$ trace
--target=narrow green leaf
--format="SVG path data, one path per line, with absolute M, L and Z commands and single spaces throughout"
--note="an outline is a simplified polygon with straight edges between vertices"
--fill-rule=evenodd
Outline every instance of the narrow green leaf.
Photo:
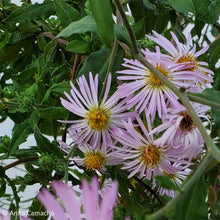
M 65 91 L 70 91 L 71 88 L 70 83 L 69 81 L 63 81 L 65 82 L 58 83 L 54 83 L 47 91 L 41 103 L 44 103 L 49 97 L 51 92 L 55 92 L 63 95 Z
M 107 46 L 111 48 L 112 46 L 114 35 L 114 24 L 112 16 L 112 8 L 109 0 L 101 0 L 103 1 L 97 0 L 90 0 L 90 3 L 92 14 L 94 17 L 97 25 L 98 33 L 103 43 Z
M 8 63 L 8 62 L 16 60 L 18 56 L 19 52 L 23 45 L 23 43 L 17 43 L 19 44 L 11 45 L 6 45 L 0 52 L 0 65 L 4 63 Z
M 80 19 L 81 17 L 80 13 L 69 4 L 67 3 L 63 0 L 56 0 L 54 1 L 55 5 L 55 9 L 58 17 L 61 22 L 61 24 L 65 27 L 71 23 L 72 22 Z
M 68 114 L 68 112 L 65 108 L 61 107 L 48 107 L 50 108 L 45 108 L 37 109 L 35 110 L 39 118 L 54 119 L 66 118 Z
M 21 143 L 25 142 L 28 136 L 32 133 L 32 129 L 30 127 L 28 123 L 28 120 L 25 120 L 25 121 L 15 126 L 14 131 L 13 129 L 12 137 L 8 152 L 8 156 L 10 156 L 14 150 L 18 148 Z
M 207 22 L 205 21 L 209 20 L 209 10 L 208 10 L 210 2 L 209 0 L 202 0 L 204 1 L 196 0 L 192 0 L 193 6 L 195 10 L 195 14 L 197 19 Z
M 212 44 L 209 50 L 209 61 L 210 65 L 213 65 L 214 66 L 218 61 L 220 57 L 219 55 L 220 53 L 220 38 L 217 38 Z
M 155 176 L 156 181 L 158 185 L 166 189 L 174 190 L 179 191 L 181 191 L 181 188 L 172 181 L 168 176 L 164 175 L 159 175 L 161 176 Z
M 208 88 L 203 91 L 201 92 L 203 93 L 191 93 L 195 96 L 196 96 L 206 99 L 210 101 L 215 102 L 220 104 L 220 98 L 219 100 L 220 95 L 220 91 L 215 90 L 212 88 Z
M 38 19 L 43 18 L 45 18 L 55 13 L 53 2 L 49 1 L 45 1 L 45 2 L 41 4 L 37 4 L 29 5 L 26 7 L 20 7 L 12 12 L 9 17 L 8 16 L 7 22 L 21 22 L 25 21 Z
M 120 41 L 125 43 L 129 46 L 131 45 L 131 41 L 128 33 L 126 28 L 124 26 L 114 25 L 114 32 L 116 36 L 116 38 Z
M 185 192 L 184 193 L 181 198 L 176 204 L 176 210 L 174 214 L 171 219 L 171 220 L 175 220 L 179 219 L 184 220 L 196 220 L 194 219 L 204 220 L 208 219 L 208 211 L 206 203 L 207 189 L 206 183 L 203 175 L 194 185 L 189 191 Z
M 85 33 L 89 31 L 90 32 L 97 33 L 97 27 L 94 18 L 90 16 L 86 16 L 79 20 L 71 23 L 63 30 L 56 36 L 59 37 L 68 37 L 72 35 L 73 34 L 81 34 Z
M 0 197 L 1 197 L 5 194 L 6 188 L 6 182 L 4 178 L 1 178 L 0 181 Z
M 219 19 L 220 13 L 220 0 L 214 0 L 213 2 L 212 0 L 209 6 L 209 13 L 210 15 L 209 14 L 210 18 L 209 16 L 209 22 L 212 24 L 217 23 L 215 22 Z
M 86 60 L 83 66 L 80 70 L 76 77 L 78 77 L 82 75 L 88 76 L 89 72 L 91 72 L 94 74 L 99 74 L 99 81 L 100 85 L 101 85 L 105 78 L 107 69 L 108 68 L 110 51 L 108 48 L 105 47 L 100 50 L 96 52 L 91 53 L 89 57 Z M 115 59 L 115 61 L 113 65 L 111 73 L 112 73 L 113 79 L 112 81 L 116 80 L 116 76 L 115 72 L 119 70 L 120 70 L 122 61 L 123 61 L 124 55 L 124 53 L 122 49 L 118 49 L 117 52 Z
M 42 152 L 52 153 L 58 157 L 61 158 L 63 158 L 63 152 L 56 146 L 49 141 L 46 137 L 42 135 L 39 129 L 36 124 L 34 131 L 34 136 L 36 140 L 37 144 L 37 145 Z
M 16 209 L 18 210 L 19 208 L 20 197 L 18 195 L 16 187 L 13 181 L 6 175 L 5 174 L 5 178 L 10 186 L 13 192 L 14 197 L 16 205 Z
M 170 5 L 176 10 L 183 13 L 192 12 L 194 11 L 193 8 L 192 0 L 168 0 Z
M 66 50 L 74 53 L 86 53 L 89 49 L 89 43 L 82 41 L 78 40 L 74 40 L 70 42 L 69 42 L 67 46 L 66 45 Z
M 6 45 L 8 41 L 8 32 L 5 32 L 1 33 L 0 31 L 0 51 L 3 47 L 4 49 L 5 44 Z

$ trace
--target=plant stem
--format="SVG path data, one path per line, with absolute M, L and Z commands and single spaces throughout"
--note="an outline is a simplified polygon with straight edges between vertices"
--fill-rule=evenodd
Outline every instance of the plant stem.
M 64 179 L 66 183 L 68 180 L 68 166 L 69 160 L 73 153 L 76 149 L 75 150 L 75 146 L 74 144 L 71 148 L 70 152 L 68 153 L 65 159 L 66 159 L 65 172 L 65 174 Z
M 133 176 L 133 180 L 134 179 L 141 184 L 147 189 L 147 191 L 151 193 L 161 205 L 164 205 L 163 201 L 162 201 L 156 192 L 149 186 L 144 182 L 137 177 L 135 176 Z
M 99 100 L 101 101 L 104 95 L 104 93 L 106 86 L 109 73 L 113 70 L 112 69 L 115 59 L 116 53 L 117 53 L 118 45 L 117 39 L 115 38 L 112 50 L 110 55 L 108 68 L 106 74 L 103 84 L 103 85 L 102 89 L 100 93 Z
M 209 152 L 200 164 L 197 170 L 196 170 L 192 176 L 188 181 L 182 188 L 182 192 L 178 194 L 177 195 L 176 197 L 169 202 L 162 208 L 158 211 L 151 215 L 148 215 L 146 219 L 149 220 L 154 220 L 159 219 L 163 216 L 164 216 L 167 211 L 172 208 L 172 206 L 178 202 L 181 197 L 181 196 L 183 193 L 188 191 L 205 170 L 210 163 L 212 162 L 213 158 L 212 154 Z
M 197 96 L 192 93 L 187 93 L 187 98 L 188 96 L 189 100 L 200 103 L 206 105 L 210 106 L 214 108 L 220 109 L 220 104 L 215 102 L 213 102 L 203 98 Z
M 126 14 L 125 14 L 121 3 L 120 0 L 115 0 L 115 4 L 116 4 L 119 11 L 123 20 L 124 24 L 126 27 L 131 39 L 132 49 L 133 54 L 132 55 L 138 54 L 138 48 L 136 40 L 136 37 L 133 31 L 133 30 L 130 25 L 126 16 Z

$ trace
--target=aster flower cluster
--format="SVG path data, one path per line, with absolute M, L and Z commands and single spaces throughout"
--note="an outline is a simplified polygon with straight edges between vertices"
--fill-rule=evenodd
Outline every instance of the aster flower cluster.
M 65 93 L 66 99 L 61 98 L 62 105 L 79 118 L 72 120 L 61 121 L 64 123 L 69 123 L 68 133 L 74 145 L 70 145 L 60 140 L 60 148 L 68 154 L 74 146 L 83 153 L 79 156 L 75 156 L 70 159 L 80 166 L 84 167 L 88 170 L 92 170 L 105 172 L 106 166 L 113 165 L 122 165 L 122 170 L 126 170 L 129 179 L 135 175 L 147 180 L 152 181 L 152 188 L 157 189 L 159 194 L 174 197 L 175 191 L 165 189 L 156 185 L 154 177 L 158 175 L 167 175 L 176 185 L 181 185 L 182 181 L 190 174 L 193 161 L 204 150 L 204 141 L 196 125 L 187 110 L 179 101 L 177 96 L 164 84 L 145 66 L 137 60 L 128 59 L 124 59 L 123 70 L 118 71 L 118 78 L 122 83 L 113 94 L 109 98 L 109 93 L 111 85 L 111 74 L 108 75 L 107 81 L 103 97 L 100 97 L 98 87 L 99 81 L 97 73 L 94 77 L 90 72 L 87 80 L 85 76 L 79 77 L 76 85 L 71 84 L 71 95 Z M 199 56 L 207 51 L 209 47 L 205 47 L 196 53 L 196 46 L 192 44 L 192 39 L 189 33 L 186 44 L 180 43 L 175 34 L 171 32 L 174 44 L 158 33 L 153 32 L 154 36 L 146 36 L 157 44 L 155 52 L 143 48 L 142 52 L 148 62 L 150 62 L 161 74 L 169 80 L 178 88 L 183 88 L 191 92 L 200 92 L 206 88 L 211 86 L 213 79 L 213 72 L 206 68 L 207 63 L 197 60 Z M 210 107 L 195 103 L 191 103 L 198 116 L 208 120 L 206 113 Z M 161 123 L 155 127 L 155 119 L 160 119 Z M 162 50 L 167 53 L 161 53 Z

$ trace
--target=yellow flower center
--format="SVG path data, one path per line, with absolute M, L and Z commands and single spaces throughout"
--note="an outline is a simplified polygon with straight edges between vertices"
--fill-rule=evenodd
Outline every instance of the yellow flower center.
M 151 84 L 156 85 L 162 85 L 162 84 L 159 78 L 157 78 L 150 70 L 150 80 Z M 159 71 L 166 77 L 168 76 L 168 72 L 159 65 L 156 65 L 156 69 Z
M 186 69 L 189 71 L 193 71 L 197 69 L 198 67 L 198 61 L 197 61 L 195 56 L 191 54 L 186 54 L 182 55 L 178 60 L 177 63 L 179 63 L 192 62 L 188 65 L 190 66 Z
M 163 174 L 167 176 L 171 179 L 174 179 L 175 178 L 175 174 L 170 174 L 165 171 L 163 171 Z
M 183 117 L 181 121 L 180 122 L 179 129 L 182 131 L 191 131 L 194 127 L 195 129 L 195 125 L 190 115 L 186 112 L 182 112 L 179 114 L 183 116 Z
M 100 131 L 101 129 L 105 129 L 109 121 L 107 116 L 105 112 L 100 109 L 97 108 L 93 110 L 89 113 L 88 120 L 88 124 L 90 125 L 91 129 L 94 129 Z
M 107 160 L 106 156 L 102 153 L 98 151 L 96 152 L 90 151 L 92 152 L 89 152 L 85 153 L 85 158 L 83 160 L 84 165 L 85 165 L 88 170 L 93 170 L 93 169 L 97 170 L 101 170 L 106 164 Z
M 142 161 L 149 166 L 153 168 L 153 167 L 158 165 L 160 163 L 161 159 L 161 153 L 159 148 L 153 145 L 147 145 L 149 146 L 140 147 L 142 148 L 142 152 L 141 156 L 140 161 Z

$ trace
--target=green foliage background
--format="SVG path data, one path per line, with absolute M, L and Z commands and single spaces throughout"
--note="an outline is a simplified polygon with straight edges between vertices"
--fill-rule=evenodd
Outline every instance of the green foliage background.
M 20 191 L 24 191 L 26 186 L 38 183 L 45 187 L 50 181 L 67 177 L 75 185 L 79 184 L 79 180 L 73 176 L 90 179 L 93 173 L 85 170 L 83 174 L 73 169 L 67 169 L 68 163 L 63 152 L 60 151 L 57 139 L 60 135 L 65 139 L 67 126 L 57 121 L 76 118 L 61 106 L 60 99 L 65 91 L 70 91 L 69 80 L 74 80 L 83 74 L 87 76 L 90 71 L 94 74 L 99 73 L 99 80 L 104 81 L 110 60 L 110 56 L 114 40 L 116 38 L 119 44 L 111 71 L 113 75 L 112 92 L 117 87 L 116 72 L 122 68 L 121 64 L 124 57 L 131 57 L 131 49 L 132 43 L 126 28 L 121 22 L 115 25 L 111 14 L 116 15 L 115 1 L 105 0 L 46 0 L 41 4 L 32 4 L 27 0 L 20 6 L 13 4 L 8 0 L 0 0 L 0 70 L 1 74 L 0 83 L 0 122 L 4 122 L 8 117 L 15 123 L 12 133 L 7 136 L 0 136 L 0 159 L 2 163 L 0 170 L 0 198 L 8 198 L 10 202 L 10 210 L 18 209 L 21 198 L 16 194 Z M 220 26 L 219 22 L 220 8 L 220 0 L 123 0 L 122 3 L 126 12 L 130 6 L 131 13 L 127 16 L 135 33 L 139 47 L 153 49 L 155 45 L 144 36 L 154 30 L 170 39 L 170 31 L 174 32 L 182 42 L 186 41 L 182 31 L 190 24 L 194 25 L 191 33 L 195 40 L 198 50 L 205 44 L 210 44 L 210 49 L 201 59 L 209 63 L 209 68 L 215 73 L 213 89 L 208 89 L 198 96 L 210 101 L 220 104 L 219 98 L 220 92 L 220 69 L 215 67 L 220 57 Z M 166 212 L 166 217 L 161 219 L 219 219 L 220 200 L 219 163 L 213 161 L 201 178 L 197 180 L 193 187 L 184 194 L 171 209 Z M 146 215 L 154 212 L 163 206 L 154 198 L 146 194 L 144 185 L 133 179 L 128 180 L 126 173 L 116 166 L 111 168 L 103 175 L 103 179 L 110 177 L 119 181 L 119 192 L 121 196 L 121 204 L 115 209 L 114 218 L 119 219 L 129 216 L 133 219 L 144 219 Z M 11 179 L 7 176 L 7 169 L 14 169 L 8 164 L 4 164 L 4 159 L 12 158 L 24 164 L 27 174 Z M 213 126 L 211 136 L 219 147 L 220 125 L 220 110 L 216 107 L 212 107 L 212 122 Z M 20 149 L 20 145 L 33 133 L 36 140 L 36 146 L 30 146 L 26 149 Z M 42 210 L 42 205 L 35 198 L 29 210 L 35 211 Z M 12 187 L 13 195 L 5 194 L 6 187 Z M 215 40 L 211 43 L 207 35 L 210 30 Z M 164 196 L 160 198 L 165 205 L 170 199 Z M 50 135 L 55 139 L 51 142 L 47 139 L 45 135 Z M 160 183 L 166 185 L 168 180 L 162 179 Z

